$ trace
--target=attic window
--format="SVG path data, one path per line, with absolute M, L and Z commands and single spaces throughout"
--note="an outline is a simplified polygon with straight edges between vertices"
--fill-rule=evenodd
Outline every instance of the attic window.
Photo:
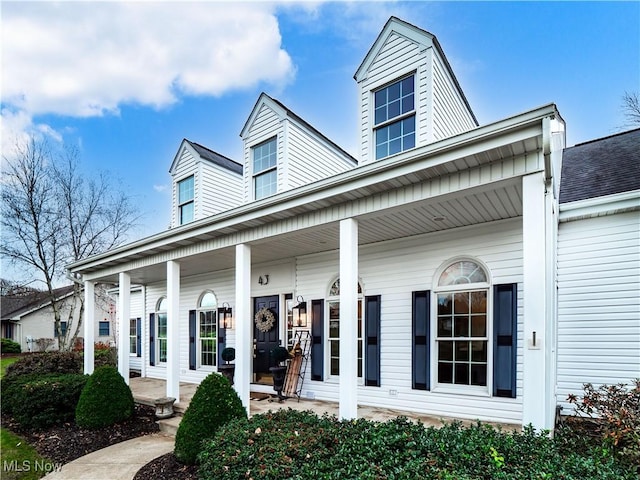
M 194 176 L 191 176 L 179 182 L 178 183 L 178 204 L 179 222 L 181 226 L 194 220 Z
M 395 82 L 381 89 L 374 92 L 375 116 L 375 125 L 374 129 L 376 150 L 376 159 L 380 159 L 415 147 L 415 112 L 414 89 L 415 76 L 411 75 Z
M 277 136 L 252 148 L 253 154 L 253 172 L 255 200 L 257 200 L 277 193 Z

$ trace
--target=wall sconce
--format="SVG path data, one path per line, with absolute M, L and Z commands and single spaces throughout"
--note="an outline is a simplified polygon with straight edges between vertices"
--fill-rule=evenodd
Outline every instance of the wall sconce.
M 306 303 L 301 295 L 296 298 L 297 305 L 293 307 L 292 311 L 293 317 L 293 323 L 294 327 L 307 327 L 307 320 Z
M 223 302 L 222 306 L 219 310 L 219 322 L 221 326 L 225 329 L 233 329 L 233 324 L 232 309 L 227 302 Z

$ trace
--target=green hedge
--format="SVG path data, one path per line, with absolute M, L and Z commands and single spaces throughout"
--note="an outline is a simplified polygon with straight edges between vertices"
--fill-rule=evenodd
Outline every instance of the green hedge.
M 33 374 L 47 375 L 50 374 L 81 374 L 83 371 L 83 362 L 82 355 L 76 352 L 55 351 L 51 352 L 36 353 L 25 355 L 8 367 L 5 374 L 5 378 L 13 378 L 24 375 Z
M 31 374 L 2 380 L 2 406 L 3 412 L 11 414 L 20 425 L 26 428 L 45 428 L 52 425 L 73 421 L 75 413 L 75 408 L 83 388 L 87 380 L 86 376 L 79 374 L 52 374 L 46 375 Z
M 6 338 L 2 338 L 0 341 L 0 352 L 5 354 L 10 353 L 21 353 L 21 348 L 20 344 L 16 342 Z
M 197 455 L 202 451 L 203 441 L 211 439 L 218 428 L 234 418 L 246 418 L 247 414 L 239 397 L 226 378 L 219 374 L 213 372 L 203 380 L 198 387 L 180 423 L 176 436 L 174 453 L 180 462 L 188 464 L 196 464 Z
M 80 396 L 75 413 L 76 423 L 83 428 L 95 429 L 108 426 L 131 417 L 134 411 L 134 402 L 131 390 L 122 377 L 114 367 L 104 366 L 96 369 L 89 378 Z
M 249 478 L 272 479 L 409 479 L 423 478 L 446 479 L 590 479 L 614 480 L 636 478 L 634 473 L 617 464 L 612 454 L 602 449 L 574 449 L 529 429 L 521 433 L 506 433 L 482 424 L 465 427 L 458 423 L 447 424 L 439 428 L 427 428 L 403 418 L 380 423 L 361 419 L 354 421 L 339 421 L 334 417 L 318 417 L 312 413 L 288 409 L 255 416 L 248 420 L 235 420 L 220 428 L 212 439 L 208 441 L 199 457 L 199 474 L 201 479 L 226 479 Z

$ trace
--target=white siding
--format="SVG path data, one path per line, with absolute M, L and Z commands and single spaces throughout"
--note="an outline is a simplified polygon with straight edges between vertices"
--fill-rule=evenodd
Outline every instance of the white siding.
M 204 218 L 233 208 L 239 206 L 242 202 L 242 186 L 243 180 L 242 176 L 218 165 L 204 160 L 201 165 L 200 174 L 200 183 L 201 187 L 199 190 L 200 218 Z
M 427 414 L 517 423 L 521 422 L 522 368 L 522 248 L 521 219 L 501 222 L 366 246 L 360 249 L 359 275 L 364 295 L 382 295 L 381 354 L 381 387 L 359 387 L 358 400 L 360 404 L 411 410 Z M 445 262 L 457 256 L 469 256 L 477 258 L 489 267 L 493 283 L 518 283 L 518 328 L 517 399 L 493 398 L 489 396 L 461 395 L 415 390 L 411 389 L 411 293 L 418 290 L 432 290 L 435 272 Z M 338 275 L 338 251 L 299 258 L 297 264 L 297 294 L 303 295 L 306 300 L 325 299 L 330 284 Z M 335 401 L 338 397 L 338 383 L 336 378 L 323 382 L 305 381 L 303 396 Z M 397 395 L 391 395 L 390 391 L 396 391 Z
M 637 211 L 627 213 L 561 223 L 559 227 L 558 268 L 558 400 L 566 407 L 570 406 L 566 403 L 567 394 L 581 394 L 583 383 L 591 382 L 595 385 L 627 382 L 640 376 L 640 215 Z
M 171 226 L 175 227 L 179 226 L 178 207 L 178 190 L 177 186 L 178 182 L 194 174 L 194 219 L 200 219 L 200 181 L 196 174 L 198 170 L 196 158 L 192 154 L 191 150 L 187 148 L 183 148 L 172 176 L 172 203 Z

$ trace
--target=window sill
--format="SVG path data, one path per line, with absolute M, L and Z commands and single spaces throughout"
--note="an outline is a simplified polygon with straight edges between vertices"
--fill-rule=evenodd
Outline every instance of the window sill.
M 491 397 L 488 387 L 470 386 L 460 386 L 445 384 L 438 384 L 430 391 L 437 394 L 449 394 L 470 396 L 481 397 Z

